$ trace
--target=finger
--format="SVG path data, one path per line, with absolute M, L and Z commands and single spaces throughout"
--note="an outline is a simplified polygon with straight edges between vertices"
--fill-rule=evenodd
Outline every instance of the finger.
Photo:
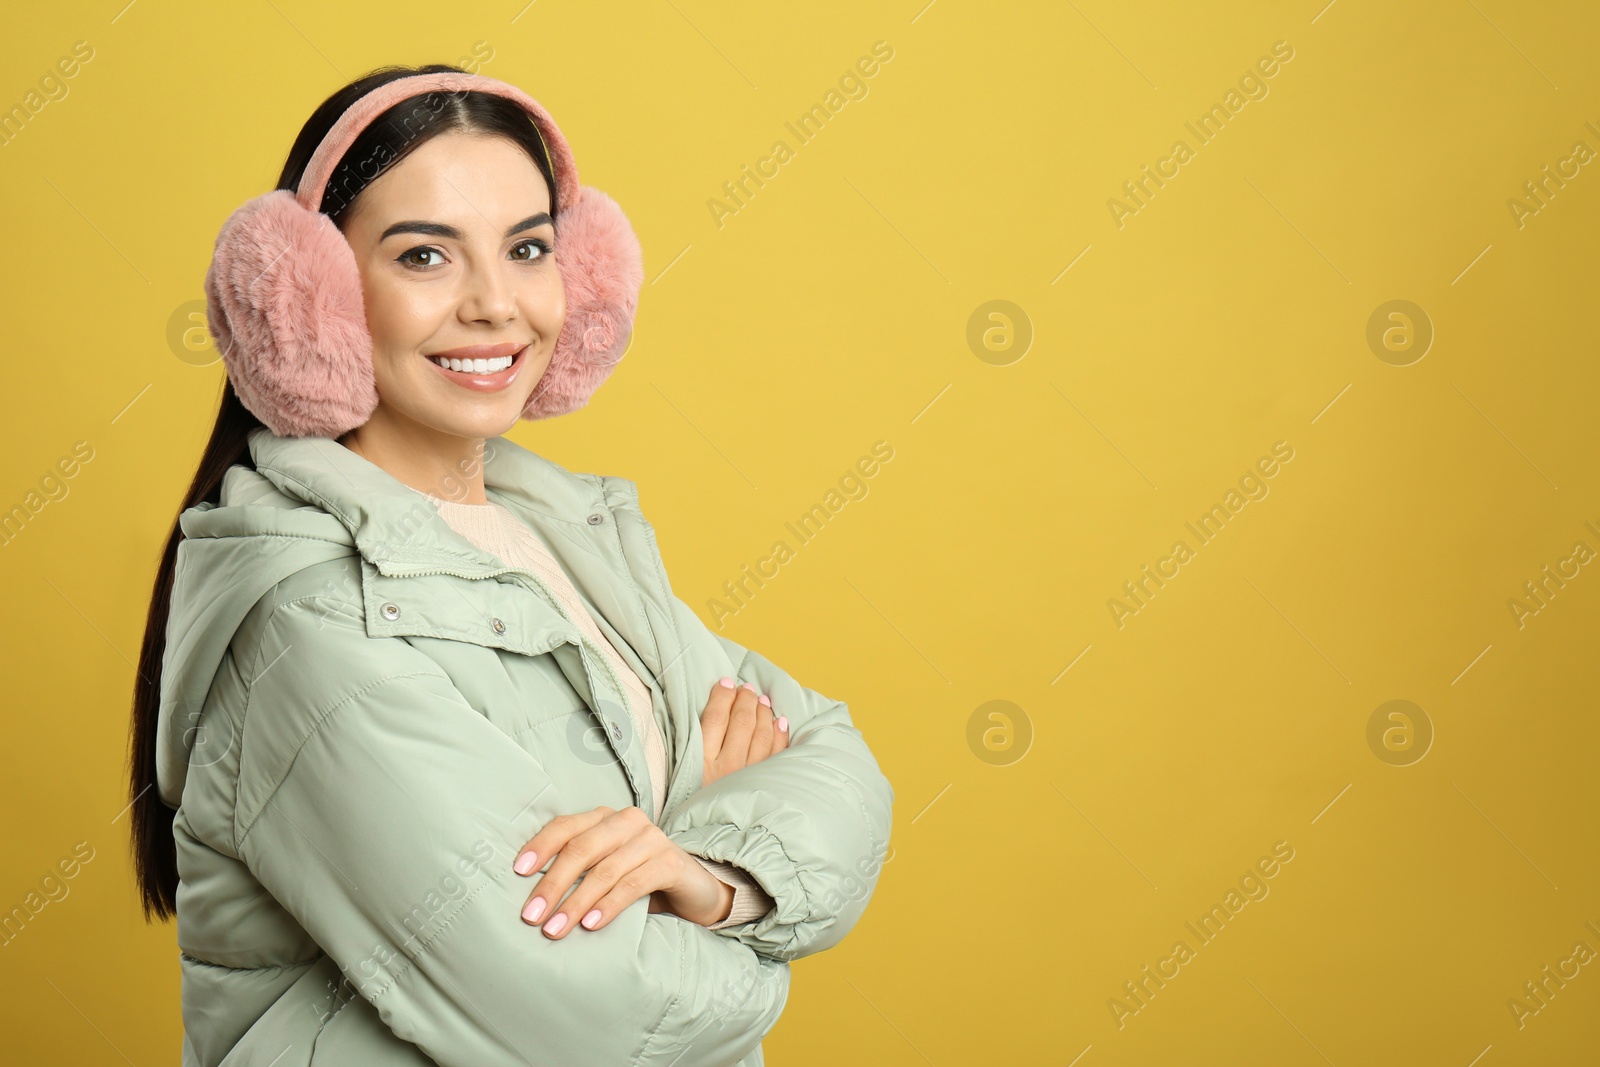
M 603 806 L 588 814 L 605 813 L 585 829 L 572 836 L 554 855 L 554 860 L 529 897 L 521 913 L 525 922 L 536 925 L 553 914 L 563 896 L 581 874 L 597 862 L 627 835 L 631 818 L 618 811 Z
M 572 837 L 598 822 L 606 814 L 613 810 L 602 806 L 590 811 L 559 815 L 553 818 L 519 850 L 513 864 L 514 870 L 524 876 L 531 875 L 560 850 Z
M 668 885 L 670 881 L 647 882 L 653 871 L 659 879 L 660 869 L 645 869 L 650 860 L 663 849 L 666 840 L 659 830 L 644 817 L 630 836 L 592 867 L 559 907 L 542 925 L 546 935 L 554 939 L 563 938 L 581 926 L 596 930 L 625 907 Z
M 671 856 L 658 848 L 653 850 L 641 864 L 619 879 L 612 889 L 603 896 L 586 915 L 598 912 L 600 917 L 587 929 L 599 930 L 642 896 L 652 896 L 656 890 L 670 884 L 673 871 Z M 637 887 L 654 886 L 640 893 Z
M 770 701 L 763 695 L 758 698 L 755 728 L 753 732 L 746 762 L 753 764 L 765 759 L 773 750 L 775 727 L 775 718 L 770 709 Z
M 758 711 L 765 715 L 767 710 L 758 705 L 754 688 L 747 683 L 737 690 L 726 735 L 723 740 L 720 762 L 728 771 L 735 770 L 745 765 L 752 735 L 755 729 Z
M 727 727 L 730 713 L 734 701 L 736 686 L 732 677 L 722 679 L 712 687 L 712 691 L 701 717 L 703 739 L 708 756 L 713 756 L 720 750 Z
M 773 721 L 773 752 L 781 752 L 789 746 L 789 719 L 784 715 L 778 715 L 778 709 L 768 704 L 774 716 Z

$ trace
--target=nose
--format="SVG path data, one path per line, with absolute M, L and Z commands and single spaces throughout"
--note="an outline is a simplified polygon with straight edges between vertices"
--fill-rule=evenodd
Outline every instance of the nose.
M 473 267 L 468 271 L 460 311 L 461 318 L 467 322 L 481 322 L 498 327 L 514 319 L 517 314 L 515 291 L 505 271 L 506 264 L 491 261 Z

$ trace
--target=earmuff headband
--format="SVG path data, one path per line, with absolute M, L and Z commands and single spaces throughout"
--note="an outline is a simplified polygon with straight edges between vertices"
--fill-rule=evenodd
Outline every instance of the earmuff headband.
M 555 180 L 557 208 L 576 204 L 580 184 L 572 153 L 551 116 L 531 97 L 511 84 L 481 75 L 448 72 L 405 76 L 386 83 L 362 96 L 340 116 L 313 154 L 297 186 L 296 199 L 305 209 L 318 211 L 333 170 L 362 132 L 383 112 L 409 98 L 436 91 L 456 93 L 471 91 L 488 93 L 512 100 L 529 114 L 545 148 Z
M 643 279 L 642 250 L 624 212 L 606 193 L 579 184 L 572 150 L 543 106 L 512 85 L 479 75 L 453 72 L 404 76 L 377 87 L 349 106 L 315 150 L 295 191 L 275 190 L 252 199 L 231 214 L 218 236 L 205 282 L 208 322 L 241 403 L 278 436 L 338 436 L 365 423 L 378 405 L 371 334 L 366 319 L 362 278 L 350 245 L 321 205 L 335 167 L 362 132 L 383 112 L 410 98 L 437 92 L 483 92 L 510 99 L 529 115 L 545 147 L 553 181 L 557 258 L 566 296 L 565 317 L 545 371 L 523 408 L 522 419 L 542 419 L 581 408 L 626 352 Z M 405 116 L 395 116 L 400 135 L 407 133 Z

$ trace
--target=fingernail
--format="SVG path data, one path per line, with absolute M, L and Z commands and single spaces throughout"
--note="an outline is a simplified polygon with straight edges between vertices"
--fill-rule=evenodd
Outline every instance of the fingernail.
M 719 680 L 719 685 L 725 688 L 735 688 L 735 682 L 733 678 L 729 677 L 725 677 Z
M 599 909 L 593 909 L 582 919 L 582 925 L 592 930 L 599 921 L 601 917 L 601 913 Z
M 537 856 L 535 852 L 530 851 L 519 855 L 514 864 L 514 869 L 518 874 L 527 875 L 535 869 L 537 864 Z
M 782 731 L 787 732 L 788 730 L 788 719 L 784 716 L 780 716 L 776 722 L 777 728 Z
M 563 913 L 558 913 L 550 920 L 544 924 L 544 930 L 549 935 L 553 935 L 558 933 L 565 927 L 567 916 Z
M 755 691 L 755 686 L 751 683 L 747 682 L 743 684 L 743 688 L 750 689 L 748 690 Z
M 764 694 L 758 696 L 758 703 L 764 706 L 771 707 L 771 700 Z
M 542 898 L 536 897 L 530 900 L 523 910 L 522 915 L 529 922 L 537 922 L 545 907 L 545 902 Z

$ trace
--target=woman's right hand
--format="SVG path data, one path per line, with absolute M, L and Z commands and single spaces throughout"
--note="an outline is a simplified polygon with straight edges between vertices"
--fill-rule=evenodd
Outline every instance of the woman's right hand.
M 701 718 L 705 757 L 702 788 L 722 777 L 745 766 L 758 762 L 788 746 L 787 717 L 775 717 L 775 711 L 766 695 L 758 696 L 752 685 L 736 686 L 733 678 L 723 678 L 714 686 Z

